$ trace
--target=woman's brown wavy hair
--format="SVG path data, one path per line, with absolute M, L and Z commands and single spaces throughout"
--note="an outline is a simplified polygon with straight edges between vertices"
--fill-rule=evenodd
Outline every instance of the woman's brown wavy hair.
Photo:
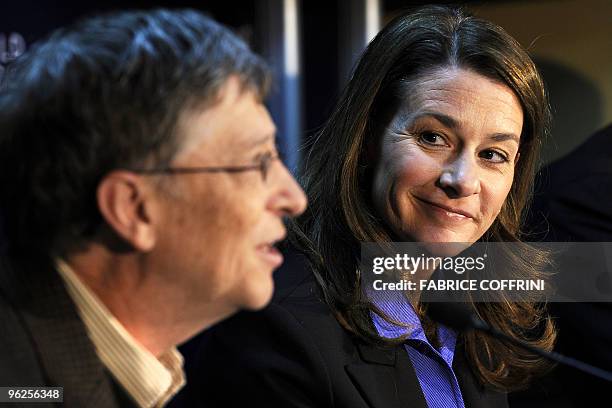
M 302 178 L 309 200 L 309 209 L 293 224 L 291 237 L 295 245 L 308 255 L 324 301 L 329 305 L 342 325 L 363 340 L 380 345 L 398 344 L 402 340 L 381 338 L 372 324 L 371 313 L 381 313 L 363 297 L 359 272 L 360 242 L 389 242 L 395 238 L 373 207 L 370 197 L 372 164 L 365 153 L 367 145 L 378 139 L 381 127 L 397 106 L 404 85 L 437 68 L 453 66 L 471 70 L 508 86 L 520 100 L 524 116 L 518 162 L 512 187 L 499 215 L 481 240 L 515 242 L 512 252 L 506 253 L 518 278 L 539 278 L 549 257 L 520 242 L 522 218 L 529 202 L 541 144 L 548 131 L 550 114 L 543 82 L 534 64 L 521 45 L 496 24 L 468 15 L 460 9 L 438 6 L 428 6 L 395 18 L 377 35 L 364 52 L 331 117 L 316 137 L 304 156 Z M 462 335 L 468 360 L 481 384 L 504 390 L 519 389 L 549 366 L 539 357 L 490 337 L 472 332 Z M 556 335 L 553 323 L 537 303 L 503 301 L 488 303 L 469 303 L 474 311 L 482 318 L 507 334 L 548 350 L 552 349 Z M 425 327 L 428 319 L 423 315 Z

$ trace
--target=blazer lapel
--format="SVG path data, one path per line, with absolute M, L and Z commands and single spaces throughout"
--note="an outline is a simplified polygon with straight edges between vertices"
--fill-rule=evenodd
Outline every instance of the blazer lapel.
M 402 353 L 400 346 L 392 349 L 384 349 L 369 345 L 358 343 L 357 347 L 362 361 L 346 365 L 345 369 L 358 390 L 372 408 L 404 408 L 408 407 L 427 408 L 419 383 L 407 353 Z
M 66 290 L 60 276 L 48 262 L 34 262 L 20 263 L 18 268 L 13 268 L 3 277 L 8 280 L 2 283 L 10 292 L 32 337 L 40 362 L 49 385 L 64 387 L 64 403 L 68 406 L 89 406 L 93 404 L 100 407 L 118 407 L 113 391 L 110 378 L 98 357 L 72 300 Z
M 466 408 L 486 408 L 491 407 L 508 408 L 507 394 L 499 391 L 495 391 L 485 387 L 479 383 L 473 374 L 465 356 L 464 348 L 459 337 L 453 360 L 453 368 L 458 381 Z

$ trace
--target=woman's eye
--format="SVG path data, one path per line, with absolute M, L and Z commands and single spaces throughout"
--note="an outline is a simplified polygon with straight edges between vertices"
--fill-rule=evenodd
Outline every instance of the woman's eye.
M 429 145 L 441 146 L 445 146 L 447 144 L 446 143 L 442 136 L 438 134 L 431 132 L 424 132 L 419 135 L 419 141 Z
M 485 150 L 479 153 L 479 157 L 480 157 L 488 161 L 495 163 L 501 163 L 508 162 L 508 160 L 507 156 L 497 151 L 488 149 L 490 150 Z

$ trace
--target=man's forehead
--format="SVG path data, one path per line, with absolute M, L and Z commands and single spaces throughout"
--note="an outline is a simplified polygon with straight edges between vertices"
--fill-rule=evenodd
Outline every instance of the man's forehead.
M 180 151 L 185 154 L 195 150 L 209 150 L 215 154 L 225 154 L 233 150 L 245 151 L 273 141 L 275 136 L 276 128 L 265 107 L 253 94 L 249 95 L 249 91 L 245 90 L 238 98 L 231 98 L 231 101 L 224 100 L 219 103 L 200 110 L 194 110 L 185 114 L 181 120 L 178 129 L 181 141 Z
M 244 145 L 240 145 L 248 149 L 255 148 L 259 146 L 274 143 L 275 139 L 275 129 L 272 130 L 274 131 L 263 134 L 258 135 L 254 134 L 246 138 L 249 139 L 244 141 Z

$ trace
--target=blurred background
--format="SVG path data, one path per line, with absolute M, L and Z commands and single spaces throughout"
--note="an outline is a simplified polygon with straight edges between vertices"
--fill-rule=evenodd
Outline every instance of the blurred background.
M 277 82 L 267 103 L 278 126 L 279 145 L 290 168 L 295 169 L 300 159 L 299 146 L 319 129 L 329 114 L 340 91 L 349 77 L 354 63 L 368 42 L 389 19 L 402 10 L 433 2 L 390 0 L 211 0 L 189 1 L 103 0 L 78 1 L 60 0 L 53 1 L 3 0 L 0 10 L 0 76 L 7 63 L 16 58 L 30 45 L 54 29 L 87 15 L 120 9 L 165 7 L 172 8 L 190 7 L 203 11 L 232 28 L 271 63 Z M 547 163 L 570 152 L 596 130 L 612 121 L 612 0 L 507 0 L 503 1 L 469 1 L 444 3 L 462 5 L 477 15 L 498 23 L 527 48 L 543 73 L 549 91 L 554 117 L 552 138 L 545 143 L 542 163 Z

